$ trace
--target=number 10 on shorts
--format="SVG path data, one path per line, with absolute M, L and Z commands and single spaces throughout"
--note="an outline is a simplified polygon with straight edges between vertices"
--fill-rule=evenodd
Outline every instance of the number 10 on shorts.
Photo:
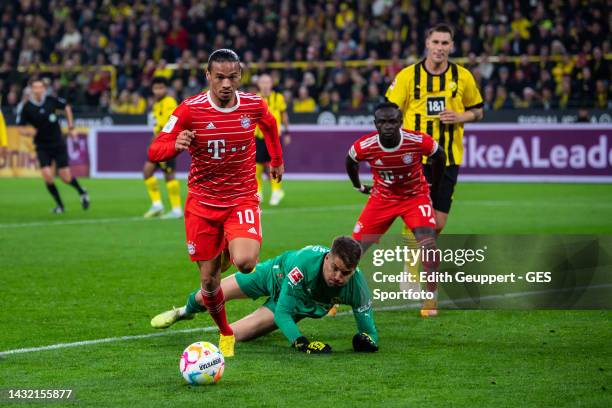
M 237 211 L 237 215 L 239 219 L 239 223 L 242 224 L 246 223 L 249 224 L 255 224 L 255 218 L 254 213 L 252 209 L 247 209 L 243 211 Z

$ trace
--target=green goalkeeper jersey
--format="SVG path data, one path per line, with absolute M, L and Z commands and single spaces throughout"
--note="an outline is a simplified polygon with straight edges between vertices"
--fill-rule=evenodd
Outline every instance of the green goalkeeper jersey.
M 352 307 L 359 332 L 368 333 L 376 343 L 378 336 L 373 317 L 371 292 L 363 275 L 358 267 L 346 285 L 339 287 L 330 287 L 325 283 L 322 273 L 324 257 L 331 250 L 323 246 L 308 246 L 300 250 L 288 251 L 277 257 L 257 265 L 256 269 L 251 275 L 252 280 L 258 275 L 266 281 L 259 284 L 259 296 L 266 294 L 270 296 L 275 302 L 274 308 L 275 322 L 291 343 L 302 335 L 296 322 L 305 317 L 318 318 L 325 316 L 330 308 L 335 304 L 346 304 Z M 256 297 L 253 290 L 246 290 L 251 297 Z M 243 286 L 240 279 L 238 283 Z

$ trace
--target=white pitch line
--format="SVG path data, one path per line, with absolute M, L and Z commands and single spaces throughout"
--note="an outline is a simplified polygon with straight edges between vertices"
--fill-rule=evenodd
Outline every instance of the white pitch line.
M 549 202 L 544 205 L 540 203 L 534 202 L 495 200 L 457 200 L 454 204 L 458 206 L 466 205 L 472 207 L 476 206 L 489 207 L 497 207 L 501 206 L 514 207 L 537 207 L 543 209 L 550 207 L 565 207 L 584 208 L 582 207 L 595 208 L 612 209 L 612 202 L 589 202 L 555 201 Z M 80 219 L 70 220 L 46 221 L 21 223 L 10 223 L 0 224 L 0 229 L 37 227 L 46 226 L 82 225 L 87 224 L 104 224 L 121 222 L 162 221 L 159 219 L 146 219 L 142 217 L 125 217 L 121 218 Z M 264 209 L 262 213 L 264 216 L 269 214 L 306 213 L 313 213 L 333 211 L 354 210 L 363 208 L 364 204 L 353 204 L 351 205 L 345 205 L 314 207 Z
M 159 337 L 180 334 L 198 332 L 209 332 L 218 330 L 216 326 L 209 326 L 209 327 L 167 331 L 159 333 L 153 333 L 138 335 L 114 337 L 81 341 L 69 343 L 60 343 L 52 345 L 8 350 L 0 352 L 0 357 L 17 354 L 32 352 L 52 350 L 98 344 Z M 544 294 L 569 292 L 575 290 L 612 288 L 612 284 L 599 284 L 601 285 L 583 286 L 572 288 L 555 289 L 535 291 L 519 292 L 506 294 L 482 296 L 477 299 L 481 300 L 490 300 L 525 297 Z M 403 310 L 404 309 L 416 309 L 420 306 L 417 302 L 412 304 L 392 306 L 385 306 L 374 308 L 376 312 Z M 439 305 L 444 306 L 458 303 L 473 302 L 474 298 L 459 298 L 461 299 L 440 301 Z M 351 315 L 352 312 L 347 311 L 338 313 L 337 316 Z
M 91 219 L 83 219 L 67 220 L 47 221 L 20 223 L 10 223 L 0 224 L 0 229 L 37 227 L 44 226 L 56 226 L 72 225 L 95 224 L 104 224 L 122 222 L 133 222 L 146 221 L 150 222 L 161 221 L 167 221 L 159 219 L 147 219 L 140 217 L 107 218 Z M 360 209 L 363 205 L 352 204 L 354 205 L 323 206 L 321 207 L 302 207 L 292 208 L 270 209 L 265 209 L 261 212 L 264 216 L 270 214 L 301 213 L 311 213 Z
M 485 206 L 484 207 L 506 206 L 515 207 L 538 207 L 544 209 L 548 207 L 573 207 L 578 208 L 582 207 L 597 208 L 612 208 L 612 202 L 599 202 L 575 201 L 565 201 L 561 200 L 555 201 L 549 201 L 543 204 L 541 202 L 525 201 L 495 200 L 463 200 L 460 199 L 452 201 L 454 205 Z
M 125 336 L 88 340 L 68 343 L 60 343 L 46 346 L 25 348 L 9 350 L 0 353 L 0 357 L 8 355 L 50 350 L 82 346 L 123 341 L 139 339 L 159 337 L 177 334 L 197 332 L 202 331 L 207 332 L 217 330 L 217 326 L 208 326 L 210 327 L 186 329 L 139 335 Z

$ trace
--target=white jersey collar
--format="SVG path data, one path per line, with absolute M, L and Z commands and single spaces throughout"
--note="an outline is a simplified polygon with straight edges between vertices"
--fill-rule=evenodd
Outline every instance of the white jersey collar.
M 239 95 L 237 91 L 235 93 L 236 100 L 236 104 L 233 106 L 229 108 L 223 108 L 216 105 L 211 97 L 210 91 L 211 90 L 207 91 L 207 97 L 210 103 L 213 108 L 220 112 L 227 113 L 232 112 L 239 108 L 240 104 L 240 99 Z
M 378 144 L 383 151 L 388 152 L 394 152 L 400 149 L 402 145 L 404 137 L 404 133 L 400 128 L 400 141 L 397 146 L 391 148 L 387 148 L 382 145 L 380 141 L 380 136 L 381 135 L 377 134 L 377 140 Z

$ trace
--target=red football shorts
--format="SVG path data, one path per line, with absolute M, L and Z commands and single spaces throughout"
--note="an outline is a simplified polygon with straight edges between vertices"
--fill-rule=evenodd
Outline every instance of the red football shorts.
M 261 212 L 257 198 L 250 198 L 233 207 L 216 207 L 187 201 L 184 216 L 185 222 L 187 250 L 192 261 L 204 261 L 213 259 L 218 256 L 228 243 L 232 240 L 239 237 L 257 240 L 261 244 L 262 240 L 261 219 Z M 194 212 L 193 206 L 197 206 Z
M 374 242 L 378 242 L 378 238 L 384 234 L 389 228 L 397 217 L 401 217 L 407 227 L 413 230 L 418 227 L 430 227 L 435 228 L 436 224 L 432 203 L 428 195 L 419 195 L 402 201 L 397 201 L 387 200 L 371 196 L 368 200 L 353 230 L 353 238 L 360 241 Z

